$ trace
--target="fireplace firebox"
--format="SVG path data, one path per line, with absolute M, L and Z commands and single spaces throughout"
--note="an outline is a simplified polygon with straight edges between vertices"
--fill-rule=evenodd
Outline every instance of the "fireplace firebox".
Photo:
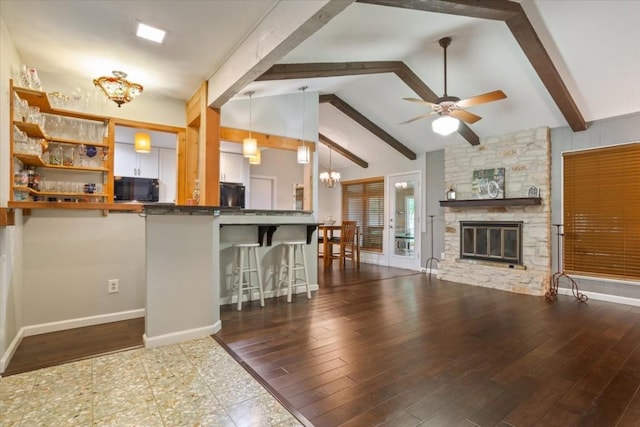
M 460 259 L 468 259 L 481 260 L 519 265 L 522 265 L 522 232 L 523 222 L 463 221 L 460 224 Z

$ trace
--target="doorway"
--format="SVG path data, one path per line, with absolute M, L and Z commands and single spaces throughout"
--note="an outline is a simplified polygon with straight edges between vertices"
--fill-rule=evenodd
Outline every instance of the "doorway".
M 388 208 L 389 216 L 388 239 L 388 265 L 392 267 L 420 270 L 420 216 L 421 196 L 420 185 L 421 179 L 419 171 L 410 174 L 390 175 L 387 180 Z
M 250 194 L 249 209 L 259 209 L 270 210 L 274 209 L 275 203 L 275 198 L 276 178 L 274 177 L 260 176 L 250 176 Z

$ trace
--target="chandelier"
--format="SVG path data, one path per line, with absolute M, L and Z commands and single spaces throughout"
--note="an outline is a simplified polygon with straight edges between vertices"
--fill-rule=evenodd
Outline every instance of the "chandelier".
M 103 91 L 108 98 L 116 103 L 120 108 L 122 104 L 129 102 L 142 93 L 143 87 L 139 84 L 126 80 L 127 74 L 121 71 L 112 71 L 114 77 L 106 76 L 100 77 L 93 80 L 94 84 Z
M 334 188 L 340 181 L 340 173 L 331 170 L 332 162 L 331 157 L 332 151 L 330 146 L 329 148 L 329 171 L 323 172 L 319 175 L 320 181 L 328 188 Z

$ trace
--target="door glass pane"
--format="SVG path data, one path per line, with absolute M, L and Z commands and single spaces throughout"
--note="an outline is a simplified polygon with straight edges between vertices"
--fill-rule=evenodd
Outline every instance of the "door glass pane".
M 518 249 L 519 245 L 518 240 L 518 234 L 516 229 L 504 229 L 504 257 L 518 260 Z
M 497 228 L 490 228 L 490 256 L 501 257 L 502 255 L 501 244 L 501 229 Z
M 398 256 L 403 256 L 412 257 L 414 253 L 415 210 L 415 181 L 403 181 L 396 182 L 394 186 L 395 190 L 394 194 L 395 208 L 393 225 L 394 227 L 394 254 Z
M 475 253 L 479 255 L 488 255 L 488 249 L 487 245 L 488 241 L 487 237 L 488 229 L 483 227 L 477 227 L 476 230 L 476 244 Z

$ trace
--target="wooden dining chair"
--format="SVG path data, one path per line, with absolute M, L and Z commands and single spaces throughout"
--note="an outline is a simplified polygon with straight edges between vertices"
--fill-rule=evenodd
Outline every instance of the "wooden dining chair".
M 329 239 L 330 247 L 330 255 L 332 259 L 339 259 L 340 267 L 341 269 L 345 267 L 347 257 L 352 261 L 354 267 L 356 266 L 355 259 L 356 254 L 355 245 L 356 247 L 355 238 L 357 225 L 357 221 L 343 221 L 341 226 L 340 235 Z M 334 246 L 338 246 L 339 251 L 334 254 Z

